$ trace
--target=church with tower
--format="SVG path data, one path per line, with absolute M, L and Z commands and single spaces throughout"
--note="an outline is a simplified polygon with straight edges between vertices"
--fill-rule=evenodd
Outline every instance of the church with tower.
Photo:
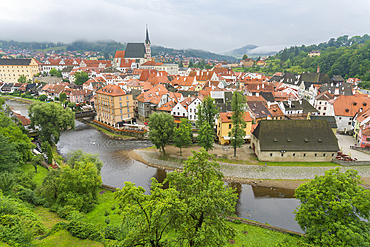
M 151 53 L 151 49 L 150 45 L 151 43 L 149 37 L 148 28 L 146 25 L 146 36 L 145 43 L 127 43 L 125 50 L 126 51 L 116 51 L 115 57 L 114 57 L 113 62 L 113 66 L 122 71 L 129 69 L 139 68 L 140 65 L 148 61 L 152 61 Z

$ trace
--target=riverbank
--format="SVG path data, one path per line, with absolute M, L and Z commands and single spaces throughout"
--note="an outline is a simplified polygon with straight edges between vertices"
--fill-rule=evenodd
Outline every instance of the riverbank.
M 370 187 L 370 166 L 354 166 L 350 167 L 336 166 L 284 166 L 254 165 L 242 163 L 240 164 L 236 163 L 231 163 L 219 162 L 220 166 L 220 169 L 223 173 L 227 182 L 233 181 L 245 184 L 262 186 L 267 187 L 275 187 L 287 189 L 295 189 L 300 185 L 311 180 L 317 175 L 324 175 L 326 171 L 338 167 L 339 167 L 342 173 L 349 169 L 353 169 L 357 170 L 364 181 L 363 186 L 369 189 Z M 137 149 L 129 152 L 130 157 L 147 165 L 168 170 L 182 169 L 182 165 L 187 156 L 191 155 L 191 150 L 196 151 L 200 147 L 190 147 L 189 150 L 183 150 L 183 157 L 177 156 L 177 151 L 173 154 L 173 148 L 166 146 L 166 151 L 169 155 L 164 157 L 155 149 Z M 213 150 L 213 152 L 217 152 L 217 150 Z

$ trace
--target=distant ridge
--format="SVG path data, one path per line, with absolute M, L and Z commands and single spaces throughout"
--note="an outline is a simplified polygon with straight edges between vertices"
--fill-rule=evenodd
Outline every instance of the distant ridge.
M 258 47 L 258 46 L 251 44 L 249 44 L 240 48 L 235 49 L 224 53 L 226 55 L 232 56 L 237 58 L 241 58 L 244 54 L 249 54 L 249 50 L 250 51 Z

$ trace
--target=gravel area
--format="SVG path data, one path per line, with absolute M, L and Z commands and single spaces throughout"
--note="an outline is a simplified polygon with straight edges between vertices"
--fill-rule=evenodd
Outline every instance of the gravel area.
M 248 165 L 224 163 L 220 162 L 220 170 L 223 172 L 225 177 L 229 177 L 245 179 L 290 179 L 294 180 L 307 179 L 313 179 L 317 175 L 324 175 L 326 170 L 332 169 L 335 167 L 294 167 L 272 166 Z M 148 163 L 153 164 L 160 167 L 176 169 L 182 169 L 182 164 L 181 160 L 177 161 L 166 161 L 158 159 L 159 153 L 150 151 L 138 150 L 133 151 Z M 341 171 L 343 172 L 349 169 L 356 169 L 361 177 L 370 177 L 370 166 L 357 166 L 345 167 L 339 166 Z M 174 158 L 178 158 L 183 159 L 182 157 L 172 156 Z

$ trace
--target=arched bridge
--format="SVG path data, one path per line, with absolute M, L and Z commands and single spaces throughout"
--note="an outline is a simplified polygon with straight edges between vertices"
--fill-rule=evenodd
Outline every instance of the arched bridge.
M 84 118 L 91 117 L 91 118 L 95 117 L 96 113 L 96 111 L 95 111 L 91 110 L 93 111 L 89 111 L 77 112 L 75 113 L 75 117 L 76 119 L 80 118 Z

